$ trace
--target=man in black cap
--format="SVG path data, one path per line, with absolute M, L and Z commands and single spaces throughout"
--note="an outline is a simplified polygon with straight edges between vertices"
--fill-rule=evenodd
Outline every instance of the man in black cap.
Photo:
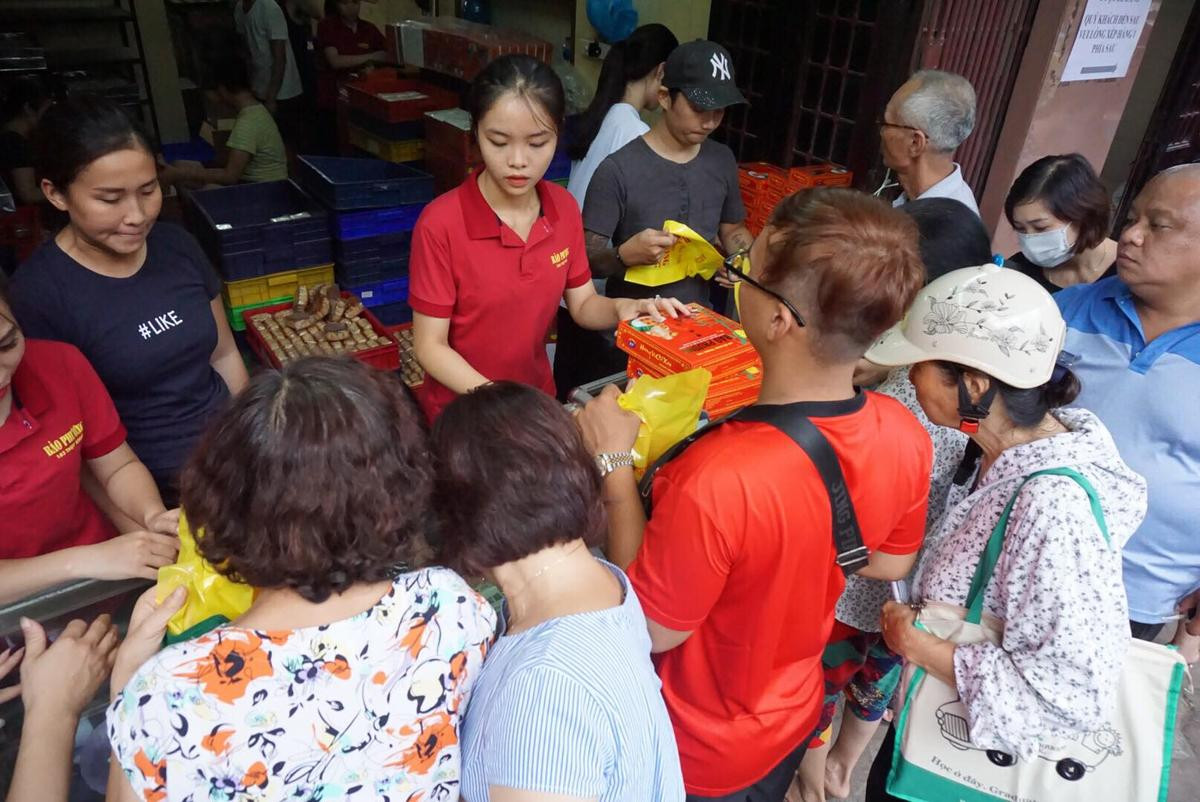
M 624 275 L 627 267 L 654 264 L 676 239 L 662 229 L 667 219 L 684 223 L 726 253 L 748 248 L 754 239 L 744 224 L 746 213 L 739 190 L 737 162 L 730 148 L 708 138 L 721 125 L 726 107 L 747 101 L 736 86 L 731 56 L 723 46 L 703 39 L 678 46 L 666 60 L 659 99 L 663 112 L 650 131 L 615 152 L 598 166 L 588 188 L 582 214 L 592 275 L 607 279 L 606 294 L 612 297 L 670 297 L 709 305 L 709 283 L 697 276 L 655 287 L 625 282 Z M 625 357 L 613 345 L 572 349 L 561 335 L 556 361 L 571 362 L 571 387 L 624 369 Z M 561 389 L 569 389 L 555 370 Z

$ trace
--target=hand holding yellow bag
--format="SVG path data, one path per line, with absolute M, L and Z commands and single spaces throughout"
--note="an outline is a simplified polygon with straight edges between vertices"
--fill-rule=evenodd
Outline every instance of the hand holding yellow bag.
M 708 369 L 699 368 L 661 378 L 643 376 L 635 380 L 629 390 L 617 398 L 620 408 L 637 414 L 642 421 L 633 449 L 635 475 L 640 477 L 649 466 L 678 441 L 695 432 L 711 378 Z
M 625 281 L 644 286 L 655 287 L 682 280 L 687 277 L 698 275 L 707 280 L 712 278 L 723 263 L 723 256 L 706 240 L 687 225 L 668 219 L 663 226 L 664 231 L 675 236 L 675 242 L 668 251 L 663 254 L 655 265 L 629 267 L 625 273 Z
M 169 643 L 188 639 L 236 618 L 246 611 L 253 601 L 254 591 L 250 586 L 234 582 L 216 571 L 198 552 L 195 539 L 188 525 L 185 514 L 181 512 L 178 532 L 180 548 L 176 563 L 159 569 L 155 598 L 161 603 L 175 588 L 183 586 L 188 594 L 186 604 L 169 620 L 167 639 Z

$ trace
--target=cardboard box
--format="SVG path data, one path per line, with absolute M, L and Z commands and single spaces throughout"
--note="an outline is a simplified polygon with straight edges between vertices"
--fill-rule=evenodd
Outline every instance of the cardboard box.
M 699 367 L 707 368 L 715 379 L 742 369 L 757 360 L 757 354 L 738 323 L 698 304 L 690 304 L 691 317 L 656 321 L 648 315 L 621 322 L 616 337 L 618 347 L 635 359 L 666 374 L 684 372 Z
M 530 55 L 546 63 L 551 63 L 553 49 L 550 43 L 520 31 L 501 28 L 454 18 L 440 17 L 428 20 L 407 20 L 387 25 L 387 35 L 389 50 L 400 63 L 431 70 L 470 81 L 491 61 L 500 56 L 512 53 Z
M 762 376 L 761 364 L 755 354 L 754 362 L 737 371 L 711 381 L 702 407 L 711 419 L 723 416 L 735 410 L 756 402 L 760 393 Z M 631 357 L 628 362 L 626 374 L 628 378 L 634 379 L 646 376 L 660 378 L 668 374 L 655 366 L 648 365 L 635 358 Z

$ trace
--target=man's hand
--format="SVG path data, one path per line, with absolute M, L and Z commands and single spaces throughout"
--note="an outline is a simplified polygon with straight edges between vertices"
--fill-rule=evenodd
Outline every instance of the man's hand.
M 615 386 L 609 385 L 576 416 L 586 445 L 593 454 L 627 452 L 631 450 L 636 440 L 641 424 L 641 419 L 635 414 L 622 409 L 617 402 L 620 392 Z
M 618 254 L 623 263 L 628 266 L 654 265 L 674 244 L 677 237 L 661 230 L 648 228 L 631 237 L 621 244 L 617 249 Z
M 21 694 L 27 713 L 39 712 L 56 717 L 76 719 L 93 698 L 111 670 L 120 637 L 108 614 L 100 616 L 89 625 L 78 619 L 71 621 L 48 649 L 46 634 L 41 625 L 29 619 L 21 619 L 21 626 L 25 641 L 25 656 L 21 666 Z

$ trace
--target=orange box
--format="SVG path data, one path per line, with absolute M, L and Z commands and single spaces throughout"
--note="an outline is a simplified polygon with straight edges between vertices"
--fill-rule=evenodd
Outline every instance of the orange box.
M 740 369 L 756 358 L 757 354 L 738 323 L 694 302 L 688 306 L 692 313 L 690 317 L 657 321 L 648 315 L 621 322 L 616 337 L 618 347 L 632 357 L 667 374 L 683 372 L 699 367 L 706 367 L 715 378 Z
M 853 176 L 852 172 L 844 168 L 828 164 L 815 165 L 791 168 L 788 175 L 787 190 L 788 194 L 801 189 L 816 187 L 847 187 L 851 186 Z
M 712 380 L 703 407 L 711 420 L 757 401 L 761 388 L 761 364 L 756 355 L 754 361 L 741 369 Z M 631 357 L 628 362 L 626 374 L 630 380 L 646 376 L 661 378 L 669 373 Z

